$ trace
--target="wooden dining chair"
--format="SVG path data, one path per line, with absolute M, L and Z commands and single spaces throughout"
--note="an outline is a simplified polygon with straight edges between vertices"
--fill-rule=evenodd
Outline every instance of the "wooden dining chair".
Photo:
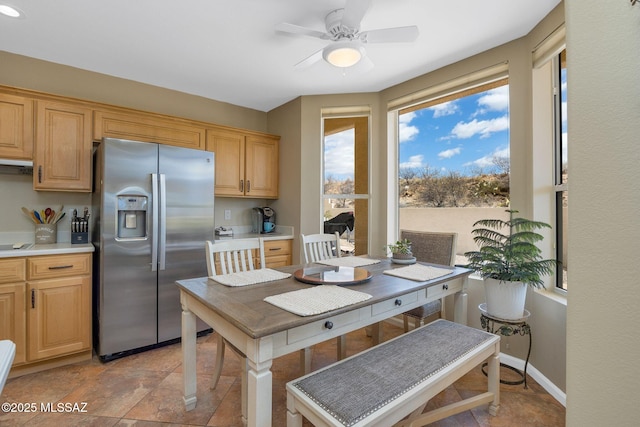
M 300 234 L 303 250 L 305 263 L 311 263 L 333 258 L 337 258 L 341 257 L 339 232 L 331 234 L 314 234 L 308 235 Z M 346 336 L 343 335 L 336 338 L 337 342 L 337 356 L 340 361 L 346 357 Z M 310 372 L 310 365 L 307 367 L 310 362 L 311 357 L 309 348 L 302 350 L 307 352 L 302 356 L 305 364 L 305 373 Z
M 451 266 L 455 264 L 457 237 L 457 233 L 453 232 L 433 232 L 421 231 L 401 230 L 400 235 L 400 239 L 407 239 L 411 242 L 412 252 L 417 261 L 437 264 Z M 439 299 L 403 313 L 404 329 L 406 333 L 409 329 L 409 320 L 413 319 L 415 328 L 423 325 L 426 320 L 434 320 L 440 317 L 444 317 L 444 299 Z
M 210 277 L 238 272 L 255 270 L 259 268 L 265 268 L 264 249 L 264 244 L 262 238 L 249 239 L 225 240 L 216 242 L 206 241 L 205 245 L 208 275 Z M 246 366 L 246 356 L 239 350 L 231 344 L 226 341 L 220 334 L 217 334 L 217 341 L 216 360 L 214 370 L 212 377 L 211 389 L 215 389 L 217 385 L 221 375 L 226 345 L 227 343 L 233 350 L 243 361 L 243 366 Z M 259 266 L 255 263 L 256 251 L 259 258 Z
M 311 263 L 341 256 L 340 247 L 340 242 L 339 233 L 337 232 L 331 234 L 314 234 L 308 235 L 300 234 L 303 248 L 305 263 Z
M 256 270 L 266 268 L 265 262 L 264 243 L 262 238 L 254 238 L 252 239 L 235 239 L 216 242 L 206 241 L 205 245 L 208 275 L 213 277 L 219 274 L 229 274 L 237 272 Z M 216 361 L 213 375 L 211 389 L 215 389 L 221 376 L 226 344 L 242 359 L 243 375 L 245 375 L 246 357 L 242 352 L 217 334 L 217 346 Z M 306 373 L 310 372 L 310 352 L 304 348 L 301 352 L 301 363 Z

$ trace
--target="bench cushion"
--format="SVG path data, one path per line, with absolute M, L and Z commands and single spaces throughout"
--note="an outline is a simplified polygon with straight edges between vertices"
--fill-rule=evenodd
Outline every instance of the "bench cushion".
M 487 341 L 495 339 L 494 335 L 483 331 L 441 319 L 403 335 L 329 367 L 293 381 L 290 385 L 298 389 L 344 425 L 351 426 L 381 408 Z

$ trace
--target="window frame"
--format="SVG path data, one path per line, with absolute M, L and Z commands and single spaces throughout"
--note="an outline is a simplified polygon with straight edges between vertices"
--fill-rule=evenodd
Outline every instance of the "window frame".
M 563 131 L 562 127 L 563 119 L 563 112 L 562 105 L 563 101 L 562 92 L 562 62 L 566 60 L 566 48 L 551 59 L 552 65 L 553 100 L 554 154 L 553 164 L 554 176 L 554 188 L 556 248 L 555 256 L 558 261 L 563 263 L 566 261 L 564 255 L 565 247 L 564 238 L 565 234 L 563 202 L 565 195 L 568 197 L 568 180 L 563 182 L 563 152 L 567 141 L 563 141 Z M 558 264 L 555 280 L 555 290 L 565 295 L 568 290 L 568 278 L 565 284 L 564 277 L 564 267 Z

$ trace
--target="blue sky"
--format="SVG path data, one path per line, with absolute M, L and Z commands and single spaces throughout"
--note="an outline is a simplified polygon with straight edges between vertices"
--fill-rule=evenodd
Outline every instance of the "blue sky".
M 480 168 L 485 172 L 493 172 L 493 157 L 509 157 L 509 134 L 508 85 L 399 116 L 399 159 L 400 167 L 421 168 L 427 166 L 438 170 L 443 173 L 454 171 L 466 175 L 476 171 Z M 325 178 L 330 176 L 339 181 L 354 176 L 353 166 L 354 162 L 353 129 L 325 137 Z M 563 69 L 561 90 L 562 94 L 562 135 L 564 146 L 562 156 L 563 163 L 567 161 L 568 134 L 566 128 L 567 107 L 566 96 L 566 70 Z
M 489 173 L 493 167 L 492 159 L 496 156 L 501 157 L 509 157 L 509 134 L 508 85 L 401 115 L 399 119 L 399 138 L 400 142 L 399 155 L 400 167 L 420 168 L 427 166 L 445 173 L 454 171 L 465 175 L 480 168 Z

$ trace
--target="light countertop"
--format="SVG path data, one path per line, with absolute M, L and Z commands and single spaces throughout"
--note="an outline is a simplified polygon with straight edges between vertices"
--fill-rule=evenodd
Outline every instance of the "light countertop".
M 27 249 L 7 250 L 0 250 L 0 258 L 21 257 L 31 256 L 50 255 L 62 254 L 81 253 L 94 252 L 94 248 L 93 244 L 82 244 L 60 243 L 53 244 L 34 244 Z
M 293 227 L 277 225 L 274 232 L 263 234 L 252 232 L 251 226 L 229 226 L 233 231 L 233 236 L 215 236 L 215 241 L 224 240 L 239 239 L 262 238 L 266 241 L 271 240 L 291 240 L 294 238 L 293 231 Z

